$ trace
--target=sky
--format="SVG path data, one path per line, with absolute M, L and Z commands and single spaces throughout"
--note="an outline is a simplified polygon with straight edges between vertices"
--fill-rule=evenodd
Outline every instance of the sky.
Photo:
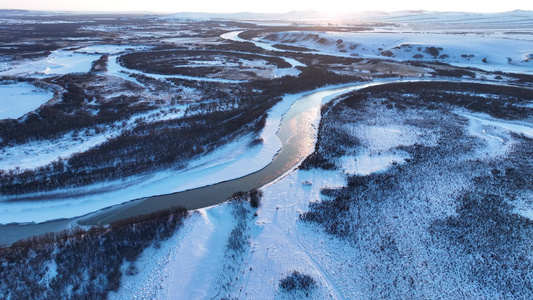
M 182 0 L 169 1 L 165 0 L 92 0 L 88 1 L 74 0 L 0 0 L 0 9 L 15 9 L 65 11 L 145 11 L 171 13 L 176 12 L 201 12 L 220 13 L 241 12 L 278 13 L 302 10 L 314 10 L 332 12 L 365 11 L 380 10 L 387 11 L 410 10 L 460 11 L 475 12 L 501 12 L 519 9 L 526 10 L 533 10 L 533 1 L 520 0 L 488 1 L 484 3 L 477 1 L 451 0 L 381 0 L 377 1 L 367 0 L 323 0 L 319 1 L 313 0 L 270 0 L 266 1 L 248 0 L 198 0 L 194 1 Z

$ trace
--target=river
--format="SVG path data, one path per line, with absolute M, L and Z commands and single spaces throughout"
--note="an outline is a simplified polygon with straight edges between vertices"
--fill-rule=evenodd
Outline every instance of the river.
M 385 79 L 377 81 L 324 88 L 312 91 L 296 100 L 289 110 L 283 116 L 277 134 L 282 146 L 270 164 L 258 171 L 242 177 L 198 188 L 170 194 L 159 195 L 137 199 L 94 212 L 78 218 L 46 222 L 38 224 L 13 224 L 0 226 L 0 244 L 9 244 L 18 239 L 40 234 L 62 230 L 73 224 L 90 225 L 107 224 L 114 221 L 134 216 L 142 215 L 176 206 L 182 206 L 190 210 L 207 207 L 219 204 L 231 198 L 234 193 L 241 191 L 245 192 L 259 188 L 282 177 L 297 167 L 302 160 L 312 153 L 315 144 L 320 114 L 320 106 L 341 94 L 374 86 L 405 82 L 440 81 L 433 79 Z M 455 82 L 455 80 L 439 80 Z

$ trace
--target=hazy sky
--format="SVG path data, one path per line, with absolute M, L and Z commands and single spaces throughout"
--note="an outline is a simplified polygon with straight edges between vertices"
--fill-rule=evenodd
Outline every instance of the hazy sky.
M 533 1 L 521 0 L 487 1 L 483 3 L 476 1 L 454 0 L 325 0 L 318 1 L 312 0 L 189 0 L 94 0 L 85 1 L 69 0 L 0 0 L 0 8 L 38 10 L 89 11 L 142 11 L 165 12 L 283 12 L 308 9 L 338 12 L 377 10 L 385 10 L 389 11 L 415 9 L 446 11 L 464 11 L 497 12 L 519 9 L 528 10 L 533 10 Z

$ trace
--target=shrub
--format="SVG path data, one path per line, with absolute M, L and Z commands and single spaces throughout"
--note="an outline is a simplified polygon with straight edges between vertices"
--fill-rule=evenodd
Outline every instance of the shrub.
M 249 193 L 250 199 L 250 204 L 253 208 L 257 208 L 260 206 L 260 202 L 262 197 L 262 191 L 258 190 L 254 190 Z
M 308 275 L 301 273 L 297 271 L 292 271 L 289 275 L 284 278 L 280 280 L 280 285 L 279 283 L 280 288 L 287 292 L 292 291 L 298 290 L 303 291 L 309 291 L 317 288 L 317 284 L 315 279 Z
M 383 56 L 388 57 L 393 57 L 394 55 L 394 53 L 393 52 L 389 50 L 384 50 L 386 51 L 382 51 L 380 54 Z
M 435 58 L 440 54 L 439 50 L 435 47 L 430 47 L 426 48 L 425 52 L 431 55 Z

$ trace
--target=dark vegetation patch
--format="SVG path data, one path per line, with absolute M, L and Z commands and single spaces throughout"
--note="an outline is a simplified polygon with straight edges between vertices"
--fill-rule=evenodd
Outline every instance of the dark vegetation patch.
M 533 75 L 525 74 L 509 74 L 505 73 L 505 75 L 517 79 L 519 83 L 525 83 L 531 85 L 529 86 L 533 85 Z
M 476 78 L 476 73 L 472 71 L 467 70 L 458 68 L 449 69 L 445 69 L 439 68 L 441 69 L 435 69 L 433 72 L 434 76 L 453 77 L 459 78 L 464 77 Z
M 532 96 L 527 89 L 487 85 L 434 83 L 398 84 L 370 88 L 353 94 L 322 113 L 319 144 L 314 153 L 332 164 L 341 152 L 328 153 L 330 143 L 337 148 L 357 147 L 357 143 L 347 138 L 338 138 L 350 122 L 372 122 L 368 118 L 374 108 L 378 112 L 385 108 L 394 111 L 401 123 L 438 132 L 438 141 L 430 146 L 419 143 L 408 146 L 401 146 L 396 149 L 409 153 L 410 158 L 405 164 L 392 166 L 385 171 L 364 176 L 349 175 L 346 187 L 322 190 L 322 201 L 310 203 L 309 210 L 301 215 L 301 220 L 317 225 L 327 233 L 345 241 L 365 258 L 354 262 L 362 276 L 350 279 L 369 287 L 363 298 L 424 298 L 428 295 L 438 295 L 447 298 L 461 297 L 474 298 L 484 297 L 529 298 L 533 296 L 531 272 L 532 266 L 530 238 L 533 233 L 533 222 L 514 212 L 513 201 L 533 192 L 530 179 L 533 175 L 533 139 L 512 133 L 512 150 L 503 157 L 481 159 L 471 156 L 484 142 L 468 134 L 465 121 L 449 112 L 461 107 L 509 120 L 523 120 L 531 117 L 532 111 L 517 108 Z
M 386 57 L 393 57 L 394 55 L 394 53 L 393 52 L 389 50 L 384 50 L 386 51 L 383 51 L 379 54 Z
M 308 292 L 312 290 L 317 288 L 317 283 L 315 279 L 309 275 L 300 273 L 299 271 L 291 271 L 289 275 L 280 280 L 279 286 L 282 290 L 286 292 L 299 291 L 304 291 Z
M 148 73 L 170 75 L 202 76 L 218 73 L 229 67 L 221 66 L 210 67 L 202 65 L 203 62 L 208 63 L 212 61 L 216 61 L 222 64 L 229 63 L 239 63 L 240 58 L 247 61 L 264 60 L 279 68 L 288 68 L 292 66 L 284 60 L 278 57 L 239 53 L 216 50 L 179 50 L 177 51 L 159 51 L 137 52 L 124 55 L 119 58 L 119 62 L 126 68 L 139 70 Z M 192 66 L 190 65 L 198 62 L 198 66 Z
M 262 191 L 257 189 L 252 191 L 249 194 L 249 198 L 250 204 L 252 208 L 258 208 L 260 205 L 261 199 L 263 195 Z
M 250 238 L 248 224 L 247 224 L 250 214 L 248 210 L 243 205 L 244 201 L 234 200 L 231 205 L 232 205 L 232 214 L 235 219 L 235 225 L 231 232 L 226 246 L 227 250 L 232 251 L 236 253 L 243 253 L 249 244 L 249 240 Z M 234 253 L 227 255 L 235 258 Z
M 453 262 L 464 266 L 470 279 L 498 291 L 503 295 L 508 295 L 530 298 L 533 294 L 533 281 L 530 271 L 533 267 L 533 262 L 530 255 L 531 251 L 530 237 L 533 232 L 533 221 L 515 213 L 512 201 L 522 193 L 531 193 L 533 189 L 530 183 L 533 173 L 533 162 L 531 158 L 533 154 L 533 140 L 515 137 L 522 141 L 506 159 L 498 160 L 491 164 L 494 168 L 490 175 L 481 176 L 473 178 L 474 185 L 473 189 L 464 192 L 458 198 L 457 214 L 442 220 L 437 220 L 430 229 L 438 245 L 452 252 L 457 253 L 458 262 Z
M 526 88 L 485 84 L 469 83 L 429 82 L 419 82 L 415 83 L 397 83 L 384 86 L 377 86 L 364 90 L 367 95 L 372 94 L 375 98 L 387 97 L 389 102 L 406 107 L 413 108 L 424 108 L 433 109 L 447 105 L 461 107 L 477 112 L 485 113 L 497 118 L 509 120 L 525 119 L 533 114 L 533 109 L 524 107 L 524 105 L 530 102 L 533 98 L 530 89 Z M 349 103 L 360 103 L 360 98 L 352 98 L 357 100 L 353 100 Z M 409 94 L 411 97 L 404 97 L 403 94 Z M 491 95 L 489 98 L 485 95 Z
M 80 30 L 81 24 L 72 23 L 50 24 L 34 23 L 36 24 L 19 24 L 0 27 L 0 56 L 5 56 L 14 59 L 26 59 L 44 57 L 49 55 L 53 51 L 58 49 L 63 46 L 60 40 L 64 38 L 93 37 L 97 35 L 94 33 L 88 33 Z
M 437 58 L 439 56 L 440 52 L 438 48 L 434 47 L 426 47 L 425 52 L 426 53 L 434 57 L 435 58 Z M 442 48 L 439 49 L 442 50 Z
M 434 76 L 451 77 L 460 78 L 465 77 L 476 78 L 476 73 L 483 73 L 487 74 L 488 73 L 479 69 L 469 68 L 455 67 L 445 63 L 437 61 L 428 62 L 414 61 L 409 61 L 408 64 L 419 67 L 428 68 L 432 70 L 431 73 Z M 413 58 L 418 59 L 424 58 L 423 54 L 418 54 L 413 56 Z M 445 53 L 441 58 L 447 58 Z
M 108 63 L 109 57 L 108 55 L 102 55 L 99 59 L 93 62 L 91 68 L 90 72 L 95 73 L 102 72 L 106 72 L 107 70 Z
M 313 51 L 309 49 L 304 47 L 294 46 L 282 44 L 274 44 L 273 47 L 281 50 L 285 50 L 297 52 L 310 52 Z
M 257 189 L 255 189 L 248 192 L 240 191 L 233 193 L 233 194 L 231 198 L 234 200 L 245 201 L 250 202 L 250 206 L 253 208 L 257 208 L 260 206 L 260 202 L 263 195 L 262 191 Z
M 317 168 L 325 170 L 333 170 L 336 168 L 335 164 L 328 159 L 325 153 L 335 153 L 339 154 L 339 149 L 336 147 L 337 143 L 333 144 L 328 142 L 323 142 L 322 140 L 323 134 L 318 134 L 313 153 L 304 159 L 300 165 L 298 169 L 307 170 Z M 319 125 L 318 133 L 328 131 L 328 137 L 340 137 L 333 132 L 329 132 L 331 129 L 326 122 L 321 121 Z M 327 113 L 333 106 L 332 101 L 321 108 L 321 113 L 323 120 Z M 346 135 L 341 135 L 346 138 Z M 326 130 L 324 126 L 328 127 Z
M 110 291 L 117 291 L 122 276 L 135 274 L 138 270 L 134 262 L 144 249 L 151 246 L 158 247 L 159 243 L 168 239 L 180 228 L 188 214 L 185 209 L 175 208 L 125 220 L 112 224 L 108 227 L 94 227 L 89 230 L 76 229 L 57 233 L 52 233 L 17 242 L 10 247 L 0 248 L 0 299 L 105 299 Z M 123 264 L 127 265 L 126 270 L 122 270 Z
M 219 275 L 216 289 L 220 294 L 224 293 L 225 296 L 220 299 L 230 299 L 233 297 L 230 293 L 231 289 L 235 287 L 236 282 L 243 273 L 244 257 L 250 248 L 250 231 L 249 222 L 252 218 L 252 215 L 247 207 L 245 197 L 241 196 L 231 200 L 229 204 L 231 208 L 231 213 L 234 218 L 235 223 L 229 235 L 226 245 L 223 261 L 223 266 L 222 271 Z

